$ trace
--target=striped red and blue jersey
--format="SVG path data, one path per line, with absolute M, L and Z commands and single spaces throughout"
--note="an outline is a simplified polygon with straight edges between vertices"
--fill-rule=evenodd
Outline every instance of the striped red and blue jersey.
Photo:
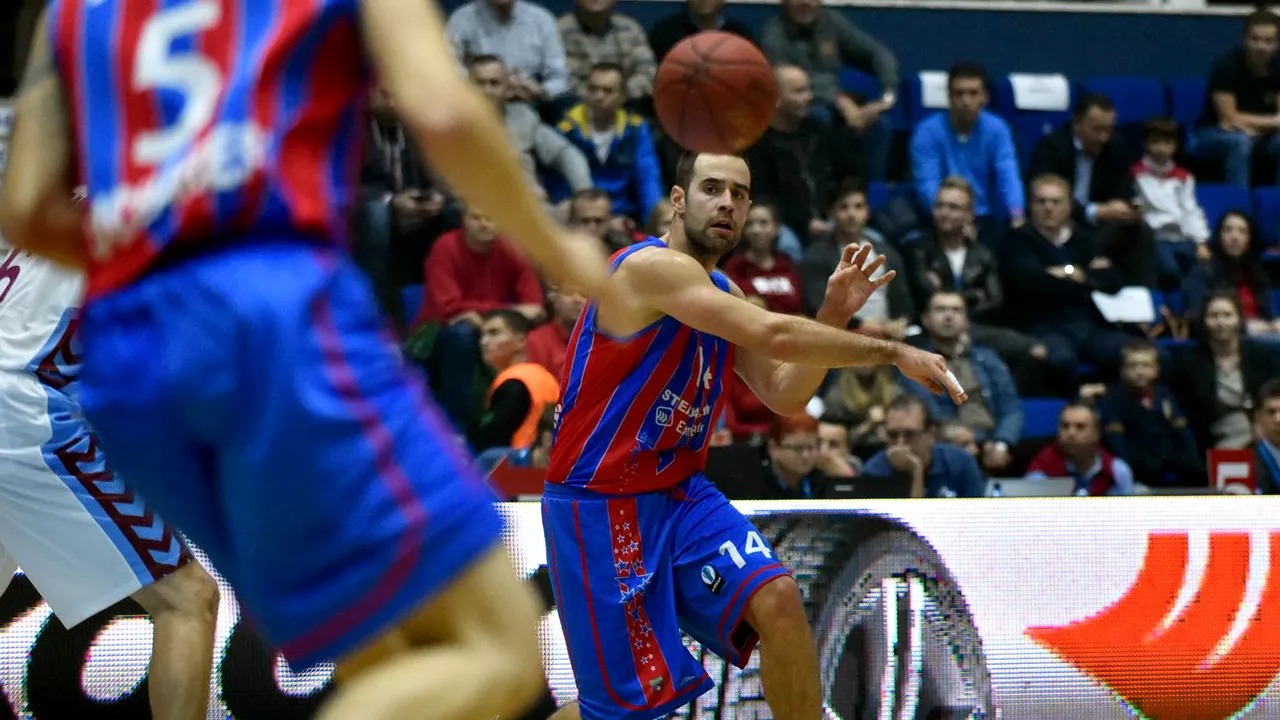
M 369 78 L 359 30 L 359 0 L 51 0 L 47 26 L 57 67 L 66 92 L 79 181 L 87 186 L 89 205 L 86 236 L 89 256 L 87 295 L 91 298 L 133 282 L 158 262 L 255 237 L 288 235 L 319 243 L 344 243 L 347 236 L 347 211 L 356 192 Z
M 576 486 L 607 494 L 639 493 L 667 489 L 704 470 L 710 437 L 724 405 L 724 375 L 733 368 L 734 346 L 722 338 L 692 328 L 667 315 L 630 337 L 614 338 L 596 329 L 596 305 L 589 304 L 580 316 L 569 339 L 546 481 Z M 617 252 L 610 263 L 614 271 L 632 254 L 644 248 L 667 246 L 660 240 L 651 238 Z M 730 292 L 730 281 L 719 271 L 711 272 L 712 281 L 723 291 Z

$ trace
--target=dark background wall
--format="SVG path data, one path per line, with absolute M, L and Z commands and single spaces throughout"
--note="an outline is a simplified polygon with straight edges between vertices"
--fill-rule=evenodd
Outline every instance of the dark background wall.
M 841 7 L 840 12 L 890 46 L 897 54 L 905 72 L 945 68 L 957 60 L 966 59 L 983 63 L 991 73 L 1006 73 L 1011 71 L 1064 72 L 1075 77 L 1103 75 L 1143 75 L 1166 79 L 1203 74 L 1211 58 L 1239 41 L 1242 25 L 1239 17 L 1194 15 L 1086 13 Z M 621 1 L 617 9 L 647 25 L 681 7 L 678 3 Z M 776 5 L 730 4 L 727 12 L 758 28 L 778 12 Z M 548 0 L 542 3 L 558 15 L 572 8 L 572 0 Z M 463 3 L 458 0 L 448 0 L 444 5 L 450 9 Z
M 944 68 L 959 59 L 977 60 L 995 74 L 1018 70 L 1037 72 L 1060 71 L 1077 78 L 1098 75 L 1143 75 L 1166 79 L 1202 74 L 1211 57 L 1239 41 L 1241 23 L 1238 17 L 1161 14 L 1133 14 L 878 8 L 843 8 L 839 11 L 895 49 L 905 72 Z M 17 73 L 9 67 L 16 41 L 18 2 L 0 1 L 0 94 L 7 94 Z M 622 1 L 618 8 L 647 25 L 680 7 L 679 3 Z M 777 6 L 729 4 L 729 12 L 757 28 L 777 12 Z M 570 10 L 572 0 L 548 0 L 544 4 L 557 14 Z M 461 0 L 445 0 L 446 10 L 461 5 Z

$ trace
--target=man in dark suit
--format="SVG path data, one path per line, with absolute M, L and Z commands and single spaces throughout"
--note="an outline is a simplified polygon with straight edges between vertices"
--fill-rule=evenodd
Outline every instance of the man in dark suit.
M 1047 347 L 1049 364 L 1060 373 L 1072 373 L 1079 362 L 1092 364 L 1113 377 L 1120 358 L 1120 351 L 1131 338 L 1105 321 L 1093 303 L 1092 292 L 1116 293 L 1124 284 L 1109 259 L 1099 254 L 1089 230 L 1070 223 L 1070 186 L 1059 176 L 1045 175 L 1032 179 L 1029 190 L 1030 222 L 1007 234 L 1000 260 L 1009 320 L 1014 327 L 1034 335 Z
M 1027 180 L 1047 174 L 1057 175 L 1067 180 L 1073 199 L 1073 217 L 1077 226 L 1092 228 L 1102 253 L 1110 259 L 1126 285 L 1158 286 L 1159 278 L 1154 235 L 1143 219 L 1142 208 L 1137 205 L 1129 157 L 1114 138 L 1117 116 L 1114 104 L 1104 95 L 1092 93 L 1081 98 L 1074 109 L 1072 120 L 1040 140 L 1035 149 L 1028 167 Z

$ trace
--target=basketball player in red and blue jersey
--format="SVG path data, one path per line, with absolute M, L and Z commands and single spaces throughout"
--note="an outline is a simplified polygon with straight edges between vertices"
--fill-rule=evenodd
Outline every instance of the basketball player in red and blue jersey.
M 543 688 L 536 637 L 538 601 L 514 576 L 500 541 L 494 497 L 412 375 L 380 318 L 371 290 L 343 247 L 348 203 L 354 197 L 370 64 L 433 165 L 452 189 L 494 221 L 554 278 L 591 296 L 609 297 L 612 284 L 604 255 L 592 238 L 561 233 L 531 191 L 490 105 L 460 74 L 434 4 L 426 0 L 51 0 L 18 97 L 13 149 L 0 200 L 0 227 L 14 245 L 88 271 L 82 321 L 82 407 L 123 476 L 208 555 L 233 586 L 254 625 L 297 667 L 337 660 L 339 687 L 322 716 L 331 719 L 429 717 L 439 720 L 478 720 L 518 714 Z M 78 178 L 88 184 L 88 219 L 70 199 Z
M 768 543 L 703 475 L 709 439 L 723 405 L 725 373 L 736 372 L 772 410 L 785 414 L 802 412 L 830 367 L 894 363 L 905 375 L 961 402 L 966 398 L 941 356 L 846 331 L 847 323 L 873 292 L 893 278 L 891 272 L 871 281 L 884 258 L 868 263 L 869 246 L 849 246 L 831 279 L 817 320 L 775 314 L 746 301 L 741 290 L 714 267 L 740 238 L 750 203 L 750 172 L 742 158 L 702 154 L 682 157 L 670 197 L 675 213 L 668 235 L 632 245 L 614 255 L 612 265 L 619 289 L 632 298 L 625 305 L 608 299 L 588 304 L 571 334 L 543 503 L 544 527 L 556 601 L 580 696 L 554 717 L 593 720 L 640 720 L 662 717 L 713 688 L 713 682 L 682 643 L 681 630 L 740 668 L 759 642 L 764 695 L 777 720 L 821 720 L 823 701 L 815 650 L 797 586 Z

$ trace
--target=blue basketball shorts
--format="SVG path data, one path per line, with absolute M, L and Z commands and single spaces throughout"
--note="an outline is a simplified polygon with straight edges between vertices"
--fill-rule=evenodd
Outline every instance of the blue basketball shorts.
M 368 281 L 345 254 L 288 237 L 224 249 L 158 270 L 129 286 L 87 303 L 81 325 L 84 365 L 79 398 L 119 472 L 207 556 L 234 588 L 248 617 L 297 669 L 340 658 L 400 624 L 500 542 L 501 521 L 492 504 L 495 497 L 403 358 L 381 317 Z
M 759 638 L 743 616 L 756 590 L 788 573 L 764 538 L 704 475 L 696 475 L 668 491 L 631 495 L 604 495 L 578 488 L 547 484 L 542 503 L 543 523 L 554 594 L 578 688 L 583 720 L 645 720 L 664 716 L 715 687 L 713 682 L 683 642 L 681 631 L 738 667 L 745 667 Z

